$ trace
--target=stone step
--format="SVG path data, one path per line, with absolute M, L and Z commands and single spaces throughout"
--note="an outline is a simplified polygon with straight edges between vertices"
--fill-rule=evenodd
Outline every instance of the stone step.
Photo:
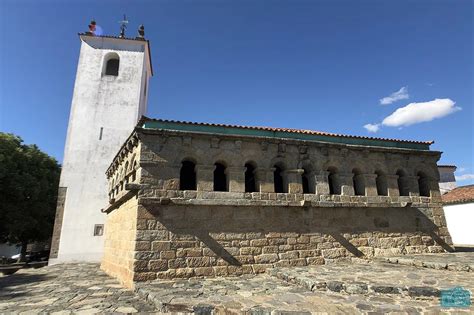
M 336 264 L 299 268 L 275 268 L 268 271 L 270 275 L 286 282 L 296 284 L 310 291 L 328 291 L 351 294 L 390 294 L 395 294 L 415 298 L 432 298 L 439 297 L 442 290 L 460 286 L 473 291 L 472 284 L 463 277 L 463 273 L 454 273 L 438 270 L 430 270 L 408 266 L 403 266 L 380 262 L 375 262 L 364 264 Z
M 384 257 L 376 258 L 376 261 L 387 262 L 387 263 L 396 264 L 434 269 L 454 271 L 474 272 L 474 261 L 472 261 L 472 253 L 442 253 L 438 254 L 430 254 L 410 255 L 404 256 Z

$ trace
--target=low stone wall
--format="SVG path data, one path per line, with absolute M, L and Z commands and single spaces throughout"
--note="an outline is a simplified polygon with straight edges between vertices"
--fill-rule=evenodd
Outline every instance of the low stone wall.
M 134 197 L 126 201 L 116 210 L 108 214 L 105 229 L 105 236 L 104 253 L 101 265 L 101 268 L 110 275 L 119 279 L 124 286 L 131 288 L 133 287 L 134 263 L 134 253 L 136 244 L 137 224 L 137 203 L 138 199 Z
M 143 199 L 139 200 L 136 226 L 137 230 L 133 266 L 133 281 L 143 281 L 156 279 L 181 278 L 200 276 L 214 276 L 237 275 L 245 273 L 260 273 L 271 267 L 316 265 L 340 261 L 350 261 L 354 259 L 365 259 L 377 256 L 388 256 L 409 253 L 435 253 L 450 249 L 450 240 L 448 231 L 441 222 L 436 225 L 432 218 L 444 218 L 442 207 L 403 207 L 397 208 L 381 207 L 361 208 L 337 207 L 240 206 L 224 205 L 184 205 L 164 204 L 163 199 Z M 114 211 L 122 211 L 122 207 Z M 115 249 L 108 247 L 106 251 Z

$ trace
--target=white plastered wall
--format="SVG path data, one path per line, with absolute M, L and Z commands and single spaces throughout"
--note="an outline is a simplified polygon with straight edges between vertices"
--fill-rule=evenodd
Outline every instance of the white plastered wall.
M 469 203 L 450 205 L 444 206 L 444 210 L 447 223 L 448 229 L 451 235 L 454 245 L 465 245 L 474 246 L 474 202 Z
M 81 48 L 71 108 L 60 183 L 60 187 L 67 188 L 59 246 L 58 257 L 50 261 L 51 264 L 68 261 L 100 261 L 103 251 L 103 236 L 93 236 L 94 224 L 105 224 L 105 215 L 99 210 L 105 207 L 108 201 L 108 187 L 105 171 L 145 110 L 147 97 L 143 97 L 144 82 L 149 79 L 151 72 L 146 41 L 139 41 L 111 38 L 103 38 L 87 36 L 81 36 Z M 109 52 L 117 53 L 120 57 L 119 76 L 105 76 L 104 71 L 104 59 Z

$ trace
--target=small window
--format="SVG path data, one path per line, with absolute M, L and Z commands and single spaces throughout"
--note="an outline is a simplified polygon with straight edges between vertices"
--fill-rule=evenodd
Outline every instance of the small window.
M 189 161 L 184 161 L 183 160 L 182 165 L 180 172 L 180 190 L 196 190 L 196 180 L 195 165 L 193 162 Z
M 246 163 L 245 166 L 246 170 L 245 171 L 245 192 L 255 192 L 257 191 L 256 187 L 255 174 L 255 167 L 250 163 Z
M 146 96 L 147 90 L 147 83 L 148 81 L 147 72 L 145 72 L 145 76 L 144 89 L 144 96 Z
M 95 224 L 94 227 L 94 236 L 102 236 L 103 234 L 104 229 L 104 225 L 102 224 Z
M 100 128 L 99 136 L 99 140 L 102 140 L 103 134 L 103 127 Z
M 107 75 L 118 76 L 119 68 L 119 61 L 118 57 L 114 57 L 116 58 L 110 59 L 107 61 L 105 74 Z
M 227 185 L 226 170 L 225 166 L 223 164 L 219 163 L 215 163 L 214 178 L 214 191 L 228 191 Z

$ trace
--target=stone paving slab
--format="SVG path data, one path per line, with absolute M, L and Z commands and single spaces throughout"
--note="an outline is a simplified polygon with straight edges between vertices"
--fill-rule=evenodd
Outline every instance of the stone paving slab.
M 354 264 L 349 266 L 345 264 L 335 264 L 301 268 L 302 267 L 286 268 L 275 268 L 269 271 L 269 274 L 288 282 L 297 284 L 310 291 L 323 291 L 344 292 L 348 294 L 395 294 L 410 297 L 439 297 L 441 290 L 460 286 L 474 293 L 474 277 L 466 276 L 466 272 L 449 272 L 445 270 L 433 270 L 411 266 L 395 265 L 387 263 L 369 263 L 365 264 Z
M 433 285 L 433 277 L 428 277 L 427 270 L 403 266 L 367 264 L 368 265 L 338 265 L 297 268 L 279 268 L 273 271 L 273 275 L 286 273 L 287 281 L 281 281 L 270 274 L 263 274 L 255 276 L 248 275 L 237 277 L 160 281 L 138 284 L 137 291 L 139 295 L 156 305 L 157 310 L 164 312 L 193 312 L 201 314 L 287 314 L 315 314 L 320 312 L 331 314 L 357 314 L 361 313 L 374 314 L 392 312 L 398 312 L 411 314 L 420 313 L 467 313 L 474 312 L 474 308 L 441 310 L 437 291 L 432 291 L 422 286 Z M 391 295 L 384 286 L 385 281 L 373 281 L 381 284 L 378 291 L 361 290 L 361 283 L 370 283 L 375 278 L 380 278 L 380 273 L 385 273 L 384 277 L 392 286 L 400 282 L 418 284 L 407 289 L 407 294 L 396 293 Z M 308 290 L 308 282 L 311 288 L 321 277 L 335 281 L 333 290 Z M 462 273 L 458 278 L 453 279 L 451 283 L 458 281 L 460 285 L 472 286 L 473 280 L 460 279 L 466 274 Z M 454 274 L 450 273 L 437 280 L 436 284 L 445 283 Z M 336 291 L 337 281 L 341 283 L 341 289 Z M 288 281 L 290 278 L 296 281 Z
M 111 278 L 101 271 L 98 264 L 59 264 L 37 269 L 23 269 L 12 275 L 0 277 L 0 314 L 75 314 L 122 313 L 149 312 L 154 311 L 154 306 L 141 299 L 133 292 L 122 287 L 116 279 Z
M 303 314 L 381 314 L 393 312 L 413 314 L 422 313 L 474 313 L 474 309 L 458 309 L 440 310 L 438 297 L 412 297 L 399 294 L 386 294 L 378 293 L 366 294 L 326 291 L 310 291 L 297 285 L 283 281 L 267 274 L 236 277 L 180 280 L 144 283 L 137 284 L 137 294 L 120 286 L 118 282 L 101 271 L 97 264 L 63 264 L 36 269 L 22 270 L 11 276 L 0 277 L 0 314 L 88 314 L 129 313 L 140 312 L 144 314 L 160 314 L 164 312 L 176 314 L 185 314 L 192 313 L 201 315 L 210 314 L 292 315 Z M 346 274 L 350 274 L 354 264 L 347 264 L 345 270 Z M 455 274 L 446 270 L 441 272 Z
M 377 258 L 377 260 L 396 264 L 429 268 L 434 269 L 446 269 L 452 271 L 474 272 L 474 252 L 455 252 L 453 253 L 422 254 Z

